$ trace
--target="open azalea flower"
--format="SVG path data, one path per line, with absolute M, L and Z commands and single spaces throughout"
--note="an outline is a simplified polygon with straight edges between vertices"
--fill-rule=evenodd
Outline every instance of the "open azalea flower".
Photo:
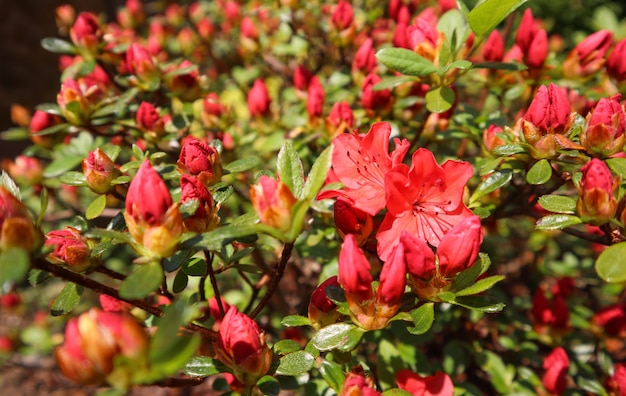
M 333 140 L 333 148 L 332 169 L 337 177 L 346 187 L 340 190 L 328 190 L 321 193 L 317 198 L 324 199 L 340 196 L 353 207 L 371 215 L 376 215 L 385 205 L 385 176 L 394 167 L 401 163 L 409 147 L 408 140 L 393 139 L 396 146 L 393 152 L 389 155 L 389 139 L 391 132 L 391 124 L 384 122 L 380 122 L 372 125 L 367 134 L 361 135 L 354 133 L 340 135 Z
M 452 228 L 466 218 L 474 214 L 465 206 L 462 200 L 465 185 L 473 173 L 472 165 L 466 162 L 449 160 L 440 166 L 431 152 L 425 149 L 418 149 L 413 155 L 411 168 L 404 165 L 396 167 L 385 177 L 385 197 L 388 210 L 377 235 L 379 257 L 384 261 L 388 260 L 394 247 L 398 244 L 400 235 L 403 230 L 434 246 L 438 246 L 441 239 Z

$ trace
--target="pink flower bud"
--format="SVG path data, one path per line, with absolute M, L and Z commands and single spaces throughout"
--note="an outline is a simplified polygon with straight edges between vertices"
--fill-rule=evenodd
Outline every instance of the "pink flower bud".
M 347 234 L 339 254 L 338 263 L 338 280 L 345 292 L 348 303 L 352 311 L 352 306 L 362 305 L 368 301 L 373 299 L 372 284 L 373 279 L 370 270 L 370 265 L 365 255 L 358 245 L 355 236 L 351 234 Z
M 78 16 L 74 24 L 70 30 L 70 38 L 75 45 L 81 49 L 85 49 L 87 53 L 95 53 L 102 34 L 97 17 L 93 13 L 85 12 L 81 12 Z
M 342 316 L 336 309 L 337 305 L 327 297 L 326 289 L 330 286 L 340 287 L 337 276 L 332 276 L 320 284 L 313 292 L 311 296 L 308 308 L 308 316 L 315 328 L 321 328 L 334 323 Z
M 352 234 L 355 236 L 357 243 L 361 246 L 367 241 L 373 230 L 373 220 L 372 216 L 354 207 L 342 199 L 338 199 L 335 203 L 334 208 L 334 220 L 339 234 L 343 239 L 348 234 Z
M 622 39 L 616 44 L 611 53 L 607 59 L 606 64 L 606 69 L 608 74 L 615 80 L 619 82 L 626 80 L 626 39 Z
M 566 78 L 585 78 L 599 71 L 605 63 L 605 55 L 612 43 L 613 33 L 608 30 L 601 30 L 590 35 L 579 43 L 568 55 L 563 64 L 563 71 Z
M 130 45 L 126 52 L 125 64 L 128 73 L 131 74 L 130 82 L 143 90 L 151 91 L 158 87 L 159 82 L 160 72 L 158 68 L 154 63 L 150 54 L 147 49 L 140 44 L 135 42 Z
M 601 98 L 593 110 L 587 117 L 587 126 L 581 133 L 580 137 L 581 143 L 588 152 L 599 155 L 604 157 L 608 157 L 622 151 L 625 142 L 626 122 L 626 112 L 620 102 L 622 96 L 618 94 L 610 98 Z
M 20 155 L 15 158 L 15 162 L 8 159 L 2 161 L 2 166 L 12 178 L 20 185 L 27 186 L 31 186 L 39 184 L 43 179 L 43 166 L 40 161 L 36 158 L 24 155 Z
M 593 158 L 581 168 L 582 176 L 579 189 L 579 198 L 577 202 L 577 211 L 581 217 L 588 218 L 590 223 L 597 225 L 603 224 L 611 220 L 616 213 L 618 203 L 614 193 L 617 188 L 617 184 L 605 162 L 597 158 Z
M 174 253 L 178 244 L 178 239 L 183 231 L 183 222 L 177 205 L 173 204 L 171 196 L 167 186 L 163 180 L 150 164 L 149 160 L 145 160 L 132 180 L 128 189 L 125 205 L 126 210 L 124 216 L 129 231 L 136 242 L 147 250 L 146 254 L 151 254 L 161 257 L 169 257 Z
M 266 86 L 263 80 L 257 79 L 248 93 L 247 98 L 247 103 L 249 112 L 252 117 L 261 117 L 265 116 L 269 113 L 270 109 L 271 100 Z
M 112 188 L 111 182 L 122 174 L 117 168 L 115 164 L 104 151 L 98 148 L 89 153 L 87 158 L 82 161 L 82 169 L 89 187 L 95 192 L 99 194 L 105 194 Z
M 237 307 L 231 306 L 222 321 L 218 334 L 216 349 L 218 359 L 232 370 L 236 378 L 245 385 L 253 385 L 260 378 L 267 373 L 272 362 L 272 353 L 265 342 L 265 337 L 258 325 L 248 316 L 237 311 Z
M 76 12 L 73 6 L 69 4 L 64 4 L 59 6 L 55 10 L 55 16 L 56 24 L 59 30 L 63 34 L 67 34 L 76 21 Z
M 374 69 L 377 65 L 377 61 L 375 55 L 374 43 L 372 38 L 367 38 L 361 45 L 357 51 L 355 55 L 354 59 L 352 63 L 352 70 L 361 72 L 365 75 L 369 74 L 374 71 Z
M 527 53 L 532 44 L 534 38 L 540 29 L 532 14 L 532 10 L 529 8 L 525 10 L 519 25 L 515 40 L 516 43 L 524 53 Z
M 413 395 L 435 396 L 452 396 L 454 392 L 454 386 L 450 377 L 443 372 L 437 372 L 433 375 L 424 377 L 407 369 L 401 369 L 396 374 L 396 381 L 399 388 L 408 392 Z
M 251 187 L 250 192 L 250 197 L 253 207 L 262 223 L 284 232 L 288 231 L 291 227 L 292 222 L 291 211 L 297 200 L 287 186 L 280 181 L 271 178 L 263 174 L 256 184 Z
M 246 16 L 242 18 L 240 31 L 242 36 L 253 40 L 257 40 L 259 36 L 259 32 L 251 17 Z
M 539 25 L 532 15 L 532 12 L 529 7 L 524 13 L 516 37 L 516 43 L 520 48 L 523 55 L 524 62 L 528 67 L 537 69 L 542 67 L 547 57 L 548 51 L 548 41 L 547 32 L 539 27 Z
M 3 186 L 0 186 L 0 251 L 12 248 L 19 248 L 30 251 L 40 246 L 42 237 L 40 232 L 35 226 L 29 211 L 25 205 Z
M 79 230 L 72 227 L 67 227 L 61 230 L 50 231 L 46 236 L 45 245 L 53 247 L 54 251 L 47 255 L 48 259 L 54 263 L 61 264 L 71 267 L 75 272 L 81 272 L 86 270 L 96 262 L 91 257 L 91 248 L 92 242 L 81 234 Z
M 336 102 L 333 106 L 326 120 L 326 130 L 331 138 L 337 137 L 343 133 L 347 133 L 351 131 L 354 125 L 354 117 L 353 112 L 350 106 L 347 102 Z
M 217 214 L 218 209 L 215 204 L 211 194 L 198 178 L 184 174 L 181 177 L 181 205 L 193 199 L 198 200 L 198 207 L 195 212 L 183 220 L 186 229 L 189 231 L 200 233 L 212 230 L 218 225 L 220 220 Z
M 215 148 L 197 139 L 193 138 L 186 141 L 181 149 L 177 164 L 179 169 L 182 173 L 186 173 L 196 177 L 206 186 L 211 185 L 220 181 L 223 172 L 220 155 Z
M 504 41 L 501 34 L 499 30 L 493 30 L 488 37 L 483 48 L 483 58 L 485 61 L 496 62 L 501 62 L 504 57 Z
M 413 281 L 420 280 L 428 281 L 434 276 L 436 271 L 434 251 L 426 244 L 426 242 L 405 231 L 402 231 L 400 237 L 400 242 L 403 246 L 405 255 L 406 255 L 407 269 Z
M 325 94 L 324 88 L 316 75 L 311 80 L 308 89 L 306 108 L 310 119 L 315 119 L 321 117 L 323 113 Z
M 560 394 L 565 391 L 567 383 L 566 375 L 570 364 L 567 354 L 562 347 L 557 347 L 544 359 L 543 366 L 544 370 L 546 370 L 542 378 L 542 382 L 547 391 L 554 394 Z
M 492 124 L 488 128 L 484 130 L 483 137 L 483 142 L 484 146 L 489 152 L 493 152 L 493 150 L 507 143 L 501 138 L 497 135 L 503 132 L 503 128 L 497 125 Z
M 435 63 L 437 62 L 438 54 L 438 48 L 440 40 L 440 34 L 437 29 L 435 24 L 431 24 L 424 17 L 418 17 L 415 21 L 413 25 L 409 25 L 406 30 L 406 33 L 408 48 L 425 58 Z
M 556 133 L 561 134 L 566 132 L 566 128 L 569 123 L 571 107 L 566 92 L 551 82 L 547 88 L 544 84 L 539 88 L 528 109 L 524 117 L 524 121 L 529 123 L 543 133 Z
M 388 110 L 392 103 L 391 91 L 387 89 L 375 91 L 372 87 L 383 80 L 377 74 L 368 74 L 364 80 L 361 92 L 361 99 L 363 107 L 367 110 L 373 111 L 384 112 Z
M 340 30 L 344 30 L 348 28 L 352 25 L 354 17 L 353 9 L 351 4 L 345 0 L 340 0 L 333 10 L 331 17 L 331 22 L 335 29 Z
M 466 218 L 447 232 L 441 240 L 437 250 L 437 256 L 439 260 L 438 270 L 441 277 L 449 278 L 470 267 L 478 257 L 479 250 L 483 240 L 483 230 L 478 216 L 471 216 Z
M 311 72 L 303 65 L 298 65 L 294 71 L 293 79 L 293 83 L 296 89 L 300 91 L 307 91 L 309 83 L 313 76 Z
M 339 396 L 379 396 L 382 394 L 375 390 L 373 382 L 370 378 L 369 380 L 362 375 L 353 372 L 349 372 L 346 377 Z

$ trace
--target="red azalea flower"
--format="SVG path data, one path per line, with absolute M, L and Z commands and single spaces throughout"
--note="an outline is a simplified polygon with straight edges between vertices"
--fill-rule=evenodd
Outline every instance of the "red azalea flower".
M 448 231 L 467 217 L 472 216 L 472 212 L 463 204 L 462 199 L 465 185 L 474 172 L 470 163 L 450 160 L 440 166 L 430 151 L 420 148 L 413 155 L 411 169 L 404 165 L 395 168 L 385 177 L 385 197 L 388 211 L 377 234 L 379 256 L 384 261 L 388 260 L 393 248 L 399 241 L 400 234 L 403 230 L 437 247 L 441 239 Z
M 559 394 L 565 391 L 567 383 L 567 379 L 566 377 L 570 362 L 565 350 L 561 347 L 557 347 L 546 357 L 543 363 L 543 367 L 546 371 L 542 378 L 543 385 L 550 393 Z
M 371 215 L 376 215 L 385 205 L 385 175 L 395 166 L 401 164 L 404 156 L 409 147 L 409 142 L 405 140 L 393 139 L 396 147 L 390 156 L 388 151 L 391 128 L 390 124 L 385 122 L 374 123 L 366 135 L 359 135 L 355 133 L 341 135 L 333 140 L 333 154 L 332 163 L 334 173 L 345 186 L 342 190 L 328 190 L 319 195 L 319 199 L 330 198 L 340 196 L 355 208 L 363 211 Z
M 453 396 L 454 386 L 450 377 L 443 372 L 438 372 L 431 376 L 422 377 L 418 374 L 414 373 L 407 369 L 402 369 L 397 372 L 396 377 L 396 381 L 399 388 L 408 392 L 413 395 L 426 396 Z

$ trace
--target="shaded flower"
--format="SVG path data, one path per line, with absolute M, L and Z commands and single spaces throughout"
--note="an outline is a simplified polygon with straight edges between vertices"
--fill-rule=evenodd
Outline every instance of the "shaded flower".
M 553 394 L 560 394 L 565 391 L 567 383 L 567 379 L 566 377 L 570 362 L 565 350 L 561 347 L 556 347 L 543 361 L 544 374 L 542 378 L 542 382 L 547 391 Z
M 406 391 L 415 396 L 452 396 L 454 392 L 454 386 L 450 377 L 444 372 L 437 372 L 433 375 L 424 377 L 407 369 L 401 369 L 396 374 L 396 381 L 399 388 Z
M 332 276 L 320 284 L 313 292 L 311 296 L 308 308 L 308 317 L 316 328 L 321 328 L 336 322 L 342 315 L 336 310 L 337 305 L 327 297 L 326 289 L 330 286 L 340 287 L 337 276 Z
M 544 289 L 540 287 L 536 291 L 533 297 L 532 304 L 532 309 L 531 311 L 535 325 L 541 332 L 543 327 L 547 326 L 556 330 L 568 328 L 569 322 L 569 309 L 564 298 L 559 294 L 555 293 L 550 300 L 547 296 Z
M 615 80 L 619 82 L 626 80 L 626 39 L 623 39 L 617 42 L 612 51 L 608 57 L 606 63 L 606 69 L 608 74 Z

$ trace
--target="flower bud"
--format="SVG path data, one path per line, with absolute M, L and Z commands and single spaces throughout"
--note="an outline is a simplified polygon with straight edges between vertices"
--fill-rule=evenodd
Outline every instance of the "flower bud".
M 310 120 L 315 120 L 321 117 L 323 114 L 325 95 L 324 88 L 316 75 L 311 80 L 308 89 L 306 108 Z
M 193 138 L 186 141 L 181 149 L 177 163 L 179 171 L 197 177 L 205 186 L 209 186 L 220 181 L 223 172 L 220 155 L 215 148 L 197 139 Z
M 266 86 L 264 81 L 260 79 L 257 79 L 248 93 L 247 98 L 247 103 L 249 112 L 252 117 L 262 117 L 268 115 L 270 108 L 271 100 Z
M 491 62 L 499 62 L 503 61 L 505 48 L 504 45 L 504 41 L 501 34 L 499 30 L 493 30 L 487 39 L 483 48 L 483 60 Z
M 101 384 L 106 378 L 112 384 L 125 387 L 129 385 L 134 372 L 147 365 L 148 338 L 144 328 L 137 323 L 131 316 L 115 312 L 105 312 L 93 307 L 90 311 L 82 314 L 77 318 L 70 319 L 65 329 L 65 343 L 55 349 L 55 356 L 62 371 L 67 377 L 82 384 Z
M 380 280 L 379 285 L 376 291 L 376 295 L 377 303 L 380 307 L 378 316 L 384 316 L 389 319 L 397 313 L 402 297 L 404 294 L 406 283 L 406 259 L 403 244 L 398 244 L 395 248 L 389 260 L 384 264 L 380 274 Z
M 41 232 L 35 226 L 27 207 L 20 201 L 8 190 L 4 186 L 0 186 L 0 252 L 12 248 L 20 248 L 30 252 L 40 246 L 42 238 Z
M 41 110 L 36 110 L 33 115 L 30 121 L 30 140 L 35 144 L 47 148 L 51 148 L 56 144 L 60 142 L 62 137 L 61 133 L 41 136 L 37 136 L 36 133 L 59 124 L 63 121 L 59 116 L 45 112 Z
M 599 330 L 601 333 L 609 336 L 622 338 L 626 337 L 626 303 L 620 303 L 607 306 L 595 313 L 590 322 L 595 326 L 600 328 Z
M 218 301 L 215 297 L 211 297 L 208 301 L 208 308 L 210 316 L 214 320 L 212 329 L 218 332 L 225 315 L 230 309 L 230 305 L 225 301 L 223 297 L 220 298 L 222 307 L 224 311 L 224 315 L 218 306 Z
M 610 221 L 616 213 L 618 203 L 614 193 L 616 191 L 618 184 L 614 179 L 608 167 L 604 161 L 593 157 L 590 161 L 581 168 L 582 176 L 579 189 L 579 198 L 577 202 L 577 210 L 580 216 L 587 218 L 590 223 L 594 225 L 599 225 Z
M 99 194 L 104 194 L 109 192 L 112 186 L 111 182 L 122 174 L 117 168 L 115 164 L 106 153 L 99 148 L 97 148 L 89 153 L 87 158 L 82 161 L 82 169 L 89 187 L 95 192 Z
M 145 160 L 132 180 L 127 192 L 124 217 L 129 231 L 136 242 L 147 250 L 139 253 L 165 257 L 169 257 L 175 252 L 178 245 L 178 240 L 183 231 L 183 222 L 177 204 L 173 204 L 171 196 L 166 184 L 156 171 L 151 166 L 149 160 Z
M 507 143 L 500 137 L 497 135 L 503 132 L 503 128 L 497 125 L 492 124 L 488 128 L 484 130 L 483 135 L 483 144 L 486 149 L 491 153 L 498 147 Z
M 7 172 L 19 185 L 28 186 L 38 185 L 43 179 L 43 167 L 40 161 L 36 158 L 24 155 L 18 155 L 13 162 L 8 159 L 2 161 L 2 166 Z
M 55 248 L 47 257 L 49 261 L 58 264 L 62 264 L 70 267 L 76 272 L 83 272 L 96 263 L 91 257 L 91 249 L 93 242 L 89 239 L 83 236 L 78 229 L 71 227 L 64 228 L 66 229 L 50 231 L 46 236 L 45 245 Z
M 343 30 L 347 29 L 352 25 L 354 18 L 354 12 L 351 4 L 345 0 L 340 0 L 333 10 L 331 17 L 331 23 L 335 29 L 339 30 Z
M 70 30 L 70 37 L 72 41 L 79 49 L 83 55 L 92 55 L 96 53 L 97 48 L 102 36 L 102 31 L 100 28 L 98 19 L 93 13 L 87 12 L 81 12 L 78 16 L 74 24 Z
M 548 299 L 543 288 L 538 288 L 533 297 L 531 314 L 532 312 L 533 322 L 537 331 L 542 332 L 546 326 L 547 327 L 557 331 L 566 329 L 569 325 L 569 320 L 570 316 L 569 309 L 563 297 L 559 294 L 554 294 L 551 299 Z
M 391 108 L 392 100 L 391 92 L 389 89 L 385 89 L 376 91 L 372 87 L 383 80 L 377 74 L 369 74 L 364 80 L 361 91 L 361 99 L 363 107 L 371 112 L 386 113 Z
M 437 249 L 437 256 L 439 260 L 438 271 L 440 276 L 446 278 L 451 278 L 471 266 L 477 258 L 483 239 L 483 232 L 479 216 L 470 216 L 463 220 L 451 229 L 443 236 Z
M 127 312 L 132 309 L 132 305 L 126 302 L 122 301 L 118 299 L 105 294 L 99 294 L 99 301 L 101 306 L 104 311 L 113 312 Z
M 371 379 L 357 373 L 349 372 L 346 377 L 339 396 L 379 396 L 382 394 L 374 389 L 375 387 Z
M 587 123 L 586 127 L 581 133 L 580 137 L 581 143 L 589 153 L 596 154 L 604 157 L 608 157 L 622 151 L 625 142 L 626 122 L 626 112 L 620 102 L 622 96 L 618 94 L 610 98 L 604 98 L 600 99 L 594 109 L 587 117 Z
M 407 369 L 401 369 L 396 374 L 396 381 L 399 388 L 408 392 L 413 395 L 425 395 L 452 396 L 454 392 L 454 386 L 450 377 L 443 372 L 437 372 L 433 375 L 424 377 Z
M 585 78 L 599 71 L 605 63 L 605 55 L 612 43 L 613 35 L 611 31 L 604 29 L 590 35 L 579 43 L 567 56 L 563 64 L 563 73 L 566 78 Z
M 59 6 L 55 10 L 55 19 L 57 27 L 62 35 L 67 35 L 71 28 L 74 24 L 76 20 L 76 14 L 75 10 L 73 6 L 69 4 L 64 4 Z
M 133 85 L 138 87 L 143 90 L 148 91 L 153 91 L 159 87 L 160 71 L 154 63 L 150 54 L 147 49 L 138 43 L 132 43 L 127 49 L 125 63 L 128 73 L 132 75 L 129 80 Z
M 562 347 L 557 347 L 543 360 L 543 369 L 546 370 L 542 378 L 542 382 L 547 391 L 553 394 L 560 394 L 565 391 L 567 383 L 566 375 L 570 364 L 567 354 Z
M 181 177 L 181 205 L 195 198 L 198 202 L 198 207 L 195 212 L 183 220 L 184 225 L 186 230 L 199 233 L 210 231 L 218 225 L 220 220 L 217 214 L 218 208 L 215 204 L 211 194 L 198 178 L 184 174 Z
M 155 106 L 149 102 L 142 101 L 135 116 L 135 120 L 138 128 L 144 132 L 150 139 L 155 139 L 163 135 L 165 131 L 163 118 L 159 114 Z
M 320 284 L 313 292 L 311 296 L 308 308 L 308 317 L 316 329 L 324 327 L 337 321 L 341 315 L 337 310 L 337 305 L 327 297 L 326 289 L 330 286 L 340 287 L 337 276 L 332 276 Z
M 202 91 L 200 84 L 199 72 L 189 60 L 184 60 L 176 67 L 172 69 L 169 73 L 165 75 L 167 81 L 172 95 L 184 101 L 193 101 L 201 97 Z M 192 69 L 186 72 L 176 72 L 176 70 L 188 69 Z M 169 74 L 173 72 L 173 77 Z
M 347 102 L 336 102 L 333 106 L 326 120 L 326 129 L 329 137 L 333 138 L 345 133 L 349 133 L 352 129 L 354 125 L 354 117 L 353 112 L 350 106 Z
M 366 242 L 373 230 L 373 220 L 372 216 L 352 206 L 342 199 L 338 199 L 335 203 L 334 208 L 334 219 L 339 235 L 343 238 L 345 238 L 346 234 L 353 234 L 355 237 L 358 245 L 362 246 Z
M 626 39 L 622 39 L 615 45 L 611 53 L 608 57 L 606 63 L 606 69 L 609 76 L 619 83 L 626 80 Z
M 250 192 L 250 197 L 253 207 L 262 223 L 284 232 L 290 230 L 292 222 L 291 211 L 297 200 L 287 186 L 280 181 L 271 178 L 263 174 L 256 184 L 251 187 Z
M 409 25 L 406 29 L 406 36 L 408 47 L 419 55 L 436 64 L 438 61 L 438 48 L 441 41 L 439 32 L 437 29 L 435 24 L 431 24 L 425 17 L 417 17 L 413 25 Z
M 61 108 L 63 115 L 70 124 L 81 126 L 89 123 L 91 114 L 99 92 L 99 87 L 95 85 L 87 86 L 84 84 L 79 84 L 76 80 L 70 79 L 66 79 L 62 84 L 60 92 L 57 95 L 57 102 Z
M 117 20 L 121 27 L 128 29 L 132 29 L 142 24 L 145 18 L 143 7 L 141 0 L 127 0 L 125 7 L 118 10 L 117 15 Z
M 293 83 L 297 91 L 306 92 L 308 89 L 309 83 L 313 76 L 311 72 L 303 65 L 298 65 L 294 71 L 293 79 Z
M 265 337 L 258 325 L 248 316 L 237 311 L 237 307 L 231 306 L 223 319 L 218 333 L 216 349 L 218 359 L 232 370 L 236 378 L 245 385 L 254 385 L 258 379 L 267 373 L 271 365 L 273 356 L 271 351 L 265 343 Z
M 358 71 L 360 74 L 367 75 L 374 71 L 377 65 L 373 40 L 372 38 L 367 38 L 361 45 L 357 51 L 355 55 L 354 59 L 352 63 L 352 69 L 353 73 Z
M 516 35 L 516 43 L 519 47 L 523 56 L 524 63 L 530 68 L 541 68 L 547 57 L 548 51 L 548 43 L 547 32 L 539 27 L 539 25 L 533 16 L 530 8 L 525 10 Z
M 370 270 L 370 265 L 365 255 L 358 245 L 355 236 L 351 234 L 347 234 L 341 249 L 338 260 L 339 264 L 338 269 L 338 280 L 345 292 L 349 305 L 356 303 L 360 303 L 373 299 L 373 294 L 371 284 L 373 280 Z
M 218 122 L 225 110 L 223 105 L 220 102 L 219 97 L 215 92 L 211 92 L 204 97 L 202 101 L 202 109 L 201 118 L 205 126 L 210 127 L 218 124 Z

